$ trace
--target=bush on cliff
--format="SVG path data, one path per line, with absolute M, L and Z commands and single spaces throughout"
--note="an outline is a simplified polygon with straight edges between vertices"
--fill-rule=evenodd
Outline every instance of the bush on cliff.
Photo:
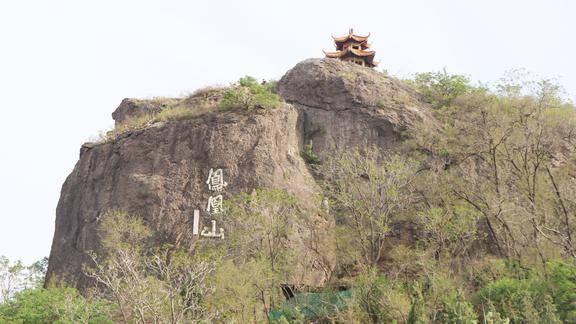
M 255 78 L 248 76 L 242 78 L 232 86 L 229 90 L 225 92 L 224 96 L 220 104 L 220 109 L 225 110 L 239 108 L 247 110 L 252 110 L 257 108 L 266 109 L 272 109 L 278 107 L 281 102 L 280 98 L 274 91 L 274 82 L 259 83 Z

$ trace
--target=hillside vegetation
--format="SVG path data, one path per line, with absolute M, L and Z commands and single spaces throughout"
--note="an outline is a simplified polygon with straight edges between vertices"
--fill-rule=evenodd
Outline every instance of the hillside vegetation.
M 121 211 L 110 211 L 103 216 L 99 233 L 105 249 L 93 253 L 84 271 L 102 289 L 82 295 L 53 281 L 46 288 L 34 287 L 6 295 L 0 307 L 0 321 L 32 323 L 106 323 L 110 322 L 169 323 L 208 322 L 243 323 L 305 323 L 576 323 L 576 112 L 574 106 L 563 98 L 561 88 L 550 80 L 527 80 L 512 74 L 493 88 L 472 85 L 468 78 L 443 72 L 419 74 L 407 82 L 433 106 L 437 124 L 423 123 L 406 130 L 403 145 L 392 151 L 370 146 L 315 155 L 310 144 L 302 152 L 324 195 L 317 198 L 316 208 L 279 189 L 262 189 L 229 198 L 224 216 L 236 228 L 223 242 L 199 241 L 192 255 L 177 245 L 159 245 L 145 221 Z M 249 110 L 276 105 L 279 99 L 270 88 L 258 84 L 252 79 L 243 79 L 222 97 L 221 110 L 239 106 Z M 314 231 L 320 221 L 324 230 L 311 233 L 302 243 L 307 254 L 298 254 L 288 240 L 293 229 Z M 312 263 L 327 279 L 323 286 L 309 286 L 304 279 L 311 271 L 304 265 Z

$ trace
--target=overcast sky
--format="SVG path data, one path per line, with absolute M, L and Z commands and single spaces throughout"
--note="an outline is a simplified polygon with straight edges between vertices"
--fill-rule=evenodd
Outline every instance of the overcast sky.
M 333 49 L 330 36 L 345 34 L 351 26 L 360 34 L 371 32 L 373 47 L 383 68 L 396 75 L 407 76 L 413 73 L 446 69 L 486 82 L 496 81 L 508 70 L 521 67 L 546 77 L 558 77 L 572 98 L 576 92 L 576 46 L 574 42 L 576 2 L 567 0 L 517 1 L 494 0 L 471 1 L 383 1 L 311 1 L 292 0 L 278 1 L 223 0 L 201 1 L 61 1 L 1 0 L 0 5 L 0 230 L 0 254 L 30 262 L 49 254 L 54 227 L 55 211 L 61 186 L 77 161 L 80 145 L 113 125 L 110 115 L 124 97 L 178 96 L 207 85 L 227 84 L 247 74 L 260 78 L 277 79 L 288 69 L 304 58 L 323 56 L 322 49 Z

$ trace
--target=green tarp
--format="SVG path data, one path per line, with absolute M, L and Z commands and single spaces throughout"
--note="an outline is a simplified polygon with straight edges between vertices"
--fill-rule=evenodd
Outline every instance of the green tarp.
M 294 297 L 284 302 L 281 306 L 270 313 L 270 320 L 279 320 L 283 316 L 288 320 L 294 317 L 298 312 L 306 318 L 309 319 L 332 316 L 339 311 L 346 307 L 346 300 L 351 297 L 351 290 L 344 290 L 346 291 L 315 293 L 299 293 L 294 295 Z

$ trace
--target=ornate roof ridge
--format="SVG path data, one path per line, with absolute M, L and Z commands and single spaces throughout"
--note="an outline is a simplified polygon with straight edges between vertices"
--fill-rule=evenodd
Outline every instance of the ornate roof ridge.
M 354 34 L 353 29 L 351 28 L 348 35 L 340 37 L 336 37 L 332 35 L 333 40 L 337 43 L 342 43 L 347 41 L 350 39 L 352 39 L 358 42 L 362 42 L 367 41 L 371 34 L 369 33 L 368 35 L 364 36 Z

